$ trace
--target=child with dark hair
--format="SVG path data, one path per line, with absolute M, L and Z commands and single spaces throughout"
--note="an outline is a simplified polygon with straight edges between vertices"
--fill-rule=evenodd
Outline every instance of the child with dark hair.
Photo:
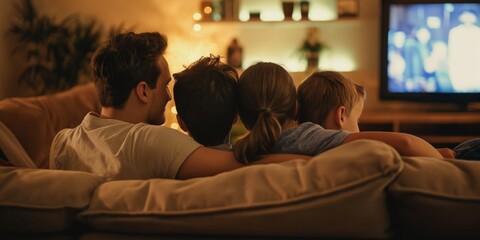
M 212 56 L 201 58 L 182 71 L 172 75 L 176 81 L 173 89 L 175 102 L 177 111 L 177 119 L 180 127 L 198 142 L 206 146 L 224 150 L 231 150 L 230 137 L 230 130 L 237 117 L 237 110 L 238 92 L 237 85 L 238 75 L 236 70 L 232 67 L 221 62 L 219 57 Z

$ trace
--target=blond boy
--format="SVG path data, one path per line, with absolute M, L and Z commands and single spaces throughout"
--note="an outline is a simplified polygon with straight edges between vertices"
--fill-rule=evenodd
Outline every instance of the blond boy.
M 353 133 L 346 137 L 343 143 L 351 142 L 360 139 L 370 139 L 384 142 L 392 146 L 403 156 L 413 156 L 454 157 L 453 151 L 449 149 L 437 149 L 437 151 L 429 144 L 423 140 L 415 136 L 403 133 L 393 132 L 360 132 L 358 122 L 363 110 L 364 102 L 366 95 L 364 87 L 343 76 L 342 74 L 332 71 L 322 71 L 313 73 L 302 82 L 298 88 L 298 118 L 299 124 L 310 122 L 320 125 L 326 129 L 331 129 L 347 131 Z

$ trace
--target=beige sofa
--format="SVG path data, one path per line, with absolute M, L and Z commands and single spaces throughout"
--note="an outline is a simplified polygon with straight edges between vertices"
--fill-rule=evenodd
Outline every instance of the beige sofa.
M 62 236 L 66 238 L 95 239 L 155 238 L 167 236 L 174 238 L 196 238 L 200 236 L 226 238 L 237 237 L 267 238 L 290 237 L 392 239 L 431 238 L 480 238 L 480 161 L 443 160 L 415 157 L 400 157 L 394 149 L 380 142 L 363 140 L 344 145 L 315 157 L 311 161 L 294 160 L 281 164 L 251 166 L 214 176 L 183 181 L 161 179 L 118 181 L 106 182 L 102 177 L 89 173 L 45 169 L 48 164 L 48 150 L 53 137 L 60 129 L 77 125 L 88 111 L 98 111 L 100 107 L 92 84 L 76 87 L 68 91 L 49 96 L 0 100 L 0 148 L 5 158 L 17 167 L 0 167 L 0 236 Z

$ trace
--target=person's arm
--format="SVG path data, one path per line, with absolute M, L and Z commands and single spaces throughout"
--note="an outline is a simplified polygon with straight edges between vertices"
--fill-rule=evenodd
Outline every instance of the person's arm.
M 260 158 L 256 161 L 254 161 L 250 164 L 262 164 L 279 163 L 287 161 L 296 159 L 309 160 L 313 157 L 312 156 L 295 154 L 285 154 L 281 153 L 283 154 L 268 154 L 260 156 Z
M 445 158 L 455 159 L 456 157 L 456 152 L 449 148 L 437 148 L 437 151 Z
M 225 151 L 213 149 L 205 147 L 199 147 L 189 155 L 180 167 L 177 173 L 176 179 L 188 179 L 192 178 L 201 177 L 212 176 L 224 172 L 230 171 L 245 166 L 238 162 L 234 157 L 233 152 L 229 151 Z
M 418 156 L 440 158 L 444 157 L 430 144 L 424 140 L 420 138 L 413 135 L 403 133 L 393 132 L 358 132 L 356 133 L 352 133 L 344 140 L 343 144 L 357 140 L 362 139 L 368 139 L 381 141 L 393 147 L 400 155 L 405 156 Z
M 221 173 L 237 169 L 245 166 L 237 161 L 234 157 L 233 152 L 217 150 L 205 147 L 199 147 L 189 155 L 178 170 L 176 179 L 188 179 L 198 177 L 212 176 Z M 270 154 L 261 157 L 258 161 L 255 161 L 251 164 L 261 164 L 278 163 L 295 159 L 303 159 L 308 160 L 312 158 L 312 156 L 299 155 L 295 154 Z

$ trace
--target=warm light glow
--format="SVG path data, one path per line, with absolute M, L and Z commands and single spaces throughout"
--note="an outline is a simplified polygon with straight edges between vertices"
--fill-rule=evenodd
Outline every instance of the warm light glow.
M 178 123 L 172 123 L 170 127 L 173 129 L 179 130 L 180 127 Z
M 342 72 L 346 72 L 355 71 L 356 69 L 355 63 L 354 63 L 352 59 L 343 59 L 339 58 L 334 61 L 334 68 L 333 70 Z
M 337 0 L 312 0 L 310 2 L 309 19 L 315 21 L 322 21 L 333 20 L 338 18 L 337 4 Z
M 193 30 L 197 32 L 201 31 L 201 27 L 202 28 L 200 24 L 196 23 L 198 24 L 194 24 L 193 29 Z
M 274 10 L 276 9 L 267 9 L 263 11 L 262 11 L 260 15 L 260 19 L 263 21 L 280 21 L 284 20 L 284 18 L 283 14 L 280 14 L 282 13 Z
M 250 13 L 255 12 L 260 13 L 260 20 L 265 21 L 281 21 L 284 19 L 282 7 L 282 1 L 274 0 L 240 0 L 239 8 L 239 19 L 242 21 L 248 21 L 250 18 Z
M 262 9 L 260 15 L 260 19 L 263 21 L 280 21 L 284 20 L 284 17 L 282 9 L 280 4 L 276 4 L 274 5 L 269 6 L 271 7 L 266 7 Z
M 243 11 L 240 11 L 239 16 L 239 20 L 244 22 L 249 21 L 250 18 L 249 13 L 249 12 L 245 10 L 241 10 Z
M 176 111 L 176 106 L 174 106 L 171 108 L 171 112 L 174 114 L 178 114 L 177 109 Z
M 305 70 L 306 66 L 306 61 L 299 60 L 298 58 L 291 58 L 286 60 L 285 65 L 286 69 L 290 72 L 302 72 Z
M 208 6 L 203 9 L 203 10 L 205 14 L 211 14 L 213 10 L 210 6 Z
M 354 59 L 353 58 L 349 53 L 343 52 L 334 52 L 326 56 L 321 58 L 320 63 L 320 69 L 326 70 L 330 70 L 344 72 L 348 72 L 357 70 L 357 66 Z
M 197 60 L 202 56 L 207 56 L 211 53 L 217 53 L 221 51 L 221 47 L 216 42 L 214 38 L 206 36 L 203 32 L 205 31 L 203 29 L 202 32 L 193 32 L 192 30 L 192 35 L 174 35 L 169 38 L 169 45 L 167 53 L 167 60 L 170 66 L 170 72 L 175 73 L 184 70 L 186 65 L 187 66 L 192 63 Z M 206 27 L 205 30 L 209 30 Z
M 193 19 L 196 21 L 198 21 L 202 19 L 202 15 L 199 13 L 194 13 L 193 15 Z
M 299 7 L 295 7 L 292 15 L 292 20 L 296 21 L 300 21 L 302 19 L 301 12 Z

